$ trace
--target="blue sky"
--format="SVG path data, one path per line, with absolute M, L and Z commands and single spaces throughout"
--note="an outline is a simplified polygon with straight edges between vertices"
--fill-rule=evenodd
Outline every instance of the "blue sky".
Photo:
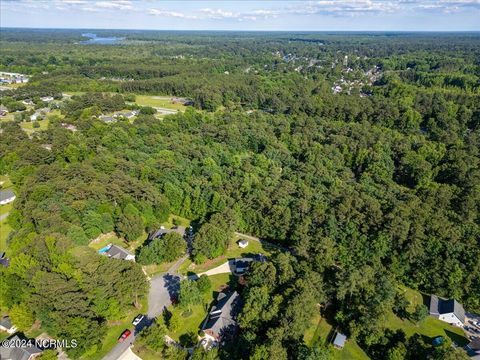
M 150 29 L 173 30 L 275 30 L 346 31 L 362 30 L 383 31 L 418 31 L 476 31 L 480 30 L 480 0 L 328 0 L 306 1 L 208 1 L 114 0 L 0 0 L 0 23 L 2 27 L 80 28 Z

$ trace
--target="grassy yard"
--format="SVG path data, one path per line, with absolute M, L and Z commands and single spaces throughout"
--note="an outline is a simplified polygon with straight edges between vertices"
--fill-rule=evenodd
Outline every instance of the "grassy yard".
M 43 120 L 34 121 L 26 122 L 21 122 L 20 125 L 23 130 L 29 135 L 37 131 L 42 131 L 48 129 L 49 122 L 48 118 Z M 36 121 L 40 126 L 39 128 L 34 128 L 33 125 Z
M 1 205 L 0 208 L 0 215 L 2 215 L 10 212 L 12 208 L 13 204 L 14 203 L 8 203 L 10 204 Z
M 304 341 L 309 346 L 313 346 L 323 344 L 331 344 L 334 334 L 334 330 L 332 330 L 332 326 L 318 313 L 311 321 L 311 325 L 304 334 Z M 336 349 L 331 345 L 332 348 L 333 358 L 337 360 L 368 360 L 369 358 L 354 340 L 348 339 L 343 349 Z
M 12 186 L 12 183 L 9 177 L 5 175 L 0 175 L 0 183 L 4 182 L 3 183 L 0 187 L 2 189 L 6 189 Z
M 7 250 L 8 246 L 7 245 L 7 239 L 12 229 L 8 223 L 7 224 L 7 219 L 3 219 L 5 220 L 0 221 L 0 250 L 4 250 L 3 251 Z
M 110 234 L 103 234 L 98 238 L 90 243 L 89 246 L 95 250 L 98 250 L 106 246 L 111 243 L 125 248 L 128 247 L 125 241 L 117 236 L 113 233 L 108 233 Z
M 170 214 L 168 219 L 167 222 L 161 224 L 167 228 L 171 228 L 175 226 L 177 223 L 177 225 L 182 226 L 186 228 L 190 226 L 190 220 L 176 215 Z M 174 223 L 175 220 L 176 224 Z
M 172 103 L 170 96 L 156 96 L 140 95 L 136 95 L 136 103 L 141 106 L 162 107 L 162 108 L 173 109 L 181 111 L 185 111 L 186 107 L 182 104 L 178 103 Z
M 276 249 L 269 247 L 257 241 L 250 240 L 248 246 L 243 249 L 238 246 L 237 242 L 238 238 L 236 237 L 231 240 L 231 241 L 225 255 L 216 258 L 199 265 L 195 264 L 190 260 L 185 261 L 180 268 L 179 272 L 183 274 L 190 273 L 200 273 L 216 267 L 224 263 L 229 259 L 234 258 L 245 257 L 249 257 L 260 253 L 269 256 L 274 252 L 277 251 Z

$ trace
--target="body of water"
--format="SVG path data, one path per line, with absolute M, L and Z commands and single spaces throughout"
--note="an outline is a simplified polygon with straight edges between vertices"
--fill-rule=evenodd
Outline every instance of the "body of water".
M 124 40 L 124 38 L 116 37 L 99 37 L 95 34 L 91 33 L 86 33 L 81 36 L 85 37 L 90 39 L 81 42 L 81 45 L 82 44 L 110 45 L 119 44 L 120 42 Z

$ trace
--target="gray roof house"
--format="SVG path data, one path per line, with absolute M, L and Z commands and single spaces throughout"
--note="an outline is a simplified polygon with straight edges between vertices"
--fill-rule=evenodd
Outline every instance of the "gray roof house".
M 0 251 L 0 266 L 9 267 L 9 258 L 6 257 L 6 253 L 2 251 Z
M 110 116 L 101 115 L 100 114 L 99 119 L 106 123 L 112 123 L 117 121 L 114 117 Z
M 124 260 L 135 261 L 135 255 L 123 248 L 116 245 L 112 245 L 104 254 L 111 258 Z
M 218 295 L 216 305 L 213 306 L 203 327 L 204 335 L 211 340 L 219 341 L 225 336 L 227 332 L 236 328 L 237 324 L 235 320 L 235 316 L 237 312 L 240 298 L 238 293 L 236 291 L 228 293 L 223 292 Z
M 0 205 L 7 204 L 14 201 L 16 197 L 15 193 L 12 190 L 8 189 L 6 190 L 1 190 L 0 193 Z
M 31 360 L 37 357 L 41 354 L 42 350 L 37 347 L 33 345 L 29 347 L 27 341 L 27 346 L 23 347 L 7 347 L 3 345 L 0 348 L 0 359 L 5 360 Z M 24 339 L 17 335 L 14 335 L 8 339 L 15 343 L 15 342 L 19 342 L 26 339 Z
M 17 329 L 16 328 L 12 323 L 10 318 L 8 317 L 10 316 L 4 316 L 0 321 L 0 331 L 5 331 L 11 334 L 15 333 Z
M 462 305 L 453 299 L 444 299 L 439 297 L 435 295 L 431 295 L 430 299 L 429 310 L 430 315 L 438 319 L 456 326 L 462 327 L 465 322 L 465 311 Z
M 347 339 L 346 335 L 337 332 L 333 342 L 334 347 L 338 348 L 339 349 L 343 349 L 344 346 Z

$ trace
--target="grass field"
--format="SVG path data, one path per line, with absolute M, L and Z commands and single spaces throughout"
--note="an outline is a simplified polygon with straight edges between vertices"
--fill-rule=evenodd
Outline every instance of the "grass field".
M 46 130 L 48 129 L 49 121 L 48 119 L 43 119 L 45 120 L 40 120 L 36 121 L 40 126 L 39 128 L 34 128 L 33 125 L 35 121 L 28 122 L 21 122 L 20 125 L 23 130 L 29 135 L 37 131 L 41 131 Z
M 108 233 L 110 234 L 105 234 L 101 235 L 99 240 L 93 241 L 89 244 L 89 247 L 93 248 L 94 250 L 98 250 L 102 248 L 111 243 L 115 245 L 117 245 L 126 248 L 128 247 L 125 241 L 122 239 L 118 237 L 113 233 Z
M 259 253 L 268 256 L 278 250 L 267 246 L 257 241 L 250 240 L 248 245 L 245 249 L 240 248 L 236 242 L 238 238 L 236 237 L 232 239 L 232 240 L 225 254 L 221 256 L 198 265 L 193 263 L 190 259 L 186 260 L 178 270 L 181 274 L 192 273 L 200 273 L 216 267 L 224 263 L 229 259 L 243 257 L 250 257 Z
M 0 205 L 0 215 L 2 215 L 10 212 L 13 206 L 13 203 L 8 203 L 10 204 Z
M 160 107 L 169 109 L 173 109 L 181 111 L 185 111 L 186 107 L 182 104 L 178 103 L 172 103 L 169 96 L 158 96 L 140 95 L 136 95 L 136 99 L 135 101 L 138 105 L 143 106 Z
M 6 251 L 8 247 L 7 244 L 7 239 L 12 229 L 8 223 L 7 224 L 7 219 L 3 219 L 5 220 L 0 221 L 0 250 Z
M 172 228 L 174 225 L 175 227 L 174 220 L 177 224 L 177 225 L 185 227 L 189 227 L 190 225 L 190 220 L 176 215 L 170 214 L 168 219 L 167 222 L 161 224 L 167 228 Z
M 12 186 L 13 185 L 9 177 L 5 175 L 0 175 L 0 183 L 3 182 L 3 183 L 0 187 L 2 189 L 6 189 Z

